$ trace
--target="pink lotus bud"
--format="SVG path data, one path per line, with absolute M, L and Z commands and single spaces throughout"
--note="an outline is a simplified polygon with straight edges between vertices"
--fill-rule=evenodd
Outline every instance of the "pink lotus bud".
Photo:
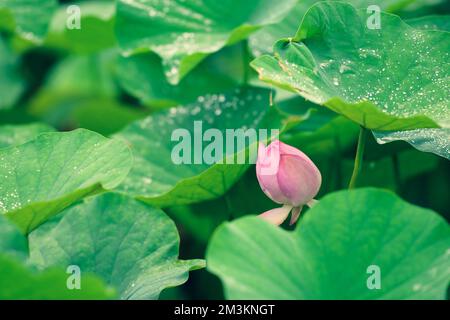
M 258 157 L 256 165 L 257 178 L 264 193 L 275 202 L 285 205 L 280 210 L 276 209 L 271 210 L 261 215 L 261 217 L 275 224 L 280 224 L 285 220 L 292 208 L 291 224 L 296 222 L 300 214 L 303 205 L 311 205 L 315 200 L 313 199 L 318 193 L 321 183 L 321 175 L 318 169 L 310 159 L 303 153 L 297 149 L 281 142 L 275 139 L 267 148 L 261 143 L 258 150 Z M 276 218 L 271 215 L 278 214 Z M 290 209 L 286 212 L 288 206 Z

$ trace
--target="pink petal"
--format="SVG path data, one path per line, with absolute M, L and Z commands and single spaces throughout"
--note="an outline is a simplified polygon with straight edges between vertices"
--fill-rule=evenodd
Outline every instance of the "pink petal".
M 266 147 L 265 147 L 264 143 L 260 142 L 259 141 L 258 148 L 258 153 L 257 162 L 261 161 L 261 159 L 265 158 Z
M 319 171 L 311 161 L 302 157 L 291 155 L 281 155 L 280 168 L 277 176 L 278 178 L 278 184 L 282 194 L 290 200 L 290 204 L 296 207 L 307 203 L 317 195 L 321 184 L 321 176 Z
M 316 171 L 319 176 L 320 172 L 312 160 L 304 153 L 298 149 L 284 143 L 280 142 L 279 143 L 279 150 L 281 155 L 288 155 L 297 156 L 302 159 L 307 163 Z
M 259 215 L 259 217 L 275 225 L 281 225 L 287 218 L 292 208 L 292 206 L 287 205 L 283 205 L 282 207 L 269 210 Z
M 264 147 L 264 144 L 260 143 L 259 146 L 258 151 L 257 168 L 257 172 L 261 175 L 276 175 L 278 171 L 279 164 L 280 158 L 280 152 L 279 143 L 273 141 L 268 147 Z
M 267 149 L 261 142 L 258 149 L 258 157 L 256 165 L 256 169 L 257 177 L 259 183 L 264 193 L 275 202 L 280 203 L 286 203 L 290 201 L 286 198 L 283 194 L 278 184 L 277 174 L 279 170 L 280 155 L 279 150 L 279 143 L 271 143 Z

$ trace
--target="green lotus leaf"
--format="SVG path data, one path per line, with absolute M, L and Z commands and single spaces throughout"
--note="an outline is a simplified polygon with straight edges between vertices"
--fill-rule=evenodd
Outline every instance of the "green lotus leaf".
M 37 138 L 19 146 L 14 146 L 0 150 L 0 175 L 2 179 L 0 186 L 0 213 L 5 215 L 17 224 L 23 233 L 28 233 L 47 220 L 75 202 L 90 194 L 115 187 L 125 178 L 132 165 L 132 158 L 129 148 L 121 141 L 106 138 L 96 133 L 83 129 L 78 129 L 74 131 L 62 133 L 58 132 L 41 134 Z
M 115 297 L 114 289 L 105 287 L 102 281 L 89 274 L 82 274 L 80 281 L 80 288 L 75 290 L 69 290 L 68 284 L 71 273 L 67 273 L 60 269 L 54 268 L 40 273 L 28 266 L 26 259 L 28 255 L 28 243 L 26 238 L 15 225 L 2 215 L 0 216 L 0 300 L 8 299 L 110 299 Z
M 179 238 L 175 225 L 161 210 L 153 208 L 130 198 L 118 194 L 108 193 L 85 201 L 81 204 L 67 210 L 59 221 L 53 221 L 44 225 L 32 233 L 29 238 L 30 244 L 30 262 L 41 268 L 46 268 L 52 266 L 62 266 L 77 265 L 82 272 L 91 272 L 99 276 L 110 285 L 116 288 L 121 299 L 157 299 L 163 289 L 179 285 L 187 280 L 189 271 L 204 267 L 204 260 L 178 260 Z
M 392 131 L 412 129 L 445 127 L 450 126 L 449 97 L 448 91 L 449 81 L 448 74 L 450 68 L 448 46 L 450 39 L 450 34 L 445 32 L 417 30 L 409 26 L 396 16 L 381 12 L 381 29 L 370 29 L 365 25 L 370 15 L 364 10 L 357 10 L 348 4 L 337 2 L 324 2 L 315 5 L 307 12 L 295 37 L 278 41 L 274 48 L 274 56 L 265 55 L 253 61 L 252 65 L 259 72 L 261 79 L 297 93 L 318 104 L 323 105 L 365 127 L 373 130 Z
M 56 268 L 44 271 L 39 273 L 23 265 L 18 261 L 8 256 L 0 255 L 0 300 L 96 300 L 113 299 L 116 295 L 113 289 L 106 287 L 102 281 L 92 275 L 82 275 L 80 289 L 68 289 L 67 285 L 69 274 L 62 270 Z
M 374 132 L 374 135 L 378 143 L 383 144 L 395 141 L 402 140 L 407 142 L 420 151 L 433 153 L 450 160 L 450 128 L 444 128 L 440 129 L 420 129 L 401 131 L 388 132 L 378 131 Z
M 336 192 L 326 196 L 301 218 L 295 232 L 286 231 L 257 217 L 246 217 L 223 225 L 217 230 L 210 243 L 207 254 L 208 269 L 220 277 L 224 283 L 226 297 L 232 299 L 445 299 L 450 277 L 450 228 L 443 218 L 432 211 L 408 204 L 392 193 L 377 189 L 370 188 Z

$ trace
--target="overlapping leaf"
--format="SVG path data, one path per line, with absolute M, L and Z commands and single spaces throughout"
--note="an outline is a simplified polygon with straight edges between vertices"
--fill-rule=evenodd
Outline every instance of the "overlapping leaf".
M 450 160 L 450 128 L 443 128 L 439 129 L 420 129 L 401 131 L 388 132 L 378 131 L 373 133 L 378 143 L 382 144 L 400 140 L 406 141 L 420 151 L 433 153 Z
M 385 131 L 393 131 L 443 127 L 447 129 L 450 125 L 450 97 L 448 92 L 450 67 L 448 47 L 450 42 L 450 34 L 446 32 L 420 30 L 412 28 L 401 21 L 398 17 L 386 14 L 381 15 L 382 28 L 378 29 L 370 29 L 366 27 L 367 14 L 365 10 L 355 10 L 352 6 L 342 3 L 321 3 L 312 7 L 307 13 L 294 40 L 281 40 L 275 44 L 275 57 L 263 56 L 252 62 L 262 79 L 298 93 L 311 101 L 325 106 L 370 129 Z M 440 143 L 445 140 L 445 131 L 426 131 L 428 137 L 434 140 L 432 151 L 442 155 Z M 425 131 L 410 131 L 412 134 Z M 448 142 L 444 149 L 449 149 Z
M 269 107 L 269 90 L 254 88 L 245 88 L 226 94 L 210 95 L 199 97 L 198 102 L 182 107 L 172 108 L 167 111 L 156 114 L 130 125 L 116 136 L 125 140 L 131 147 L 135 160 L 133 168 L 123 183 L 118 187 L 119 191 L 126 193 L 150 203 L 160 206 L 183 204 L 197 202 L 218 197 L 231 187 L 250 165 L 248 159 L 241 165 L 234 157 L 245 152 L 250 140 L 245 137 L 246 129 L 280 129 L 282 119 L 278 113 Z M 227 156 L 236 160 L 233 164 L 228 160 L 227 164 L 211 163 L 205 162 L 203 156 L 207 146 L 213 142 L 220 147 L 217 156 L 225 162 Z M 174 146 L 188 145 L 189 154 L 183 155 L 189 158 L 181 164 L 176 164 L 172 156 L 175 151 L 175 156 L 180 154 Z M 226 147 L 226 130 L 242 129 L 241 134 L 235 141 L 233 148 Z M 214 137 L 209 137 L 210 141 L 203 141 L 203 133 L 208 129 L 218 130 L 223 139 L 216 141 Z M 173 139 L 172 135 L 177 129 L 188 133 L 190 137 L 184 136 Z M 268 131 L 267 138 L 272 134 Z M 242 144 L 237 141 L 243 141 L 247 141 Z M 201 158 L 196 161 L 194 157 Z M 255 142 L 252 147 L 257 147 Z M 235 131 L 231 134 L 239 133 Z
M 50 222 L 32 233 L 29 238 L 30 246 L 31 262 L 40 267 L 78 265 L 83 272 L 92 272 L 100 276 L 109 284 L 117 288 L 121 299 L 157 299 L 162 289 L 179 285 L 187 280 L 189 271 L 204 267 L 204 261 L 200 260 L 178 261 L 179 238 L 175 225 L 161 210 L 153 208 L 129 198 L 117 194 L 109 193 L 97 197 L 67 210 L 60 221 Z
M 217 230 L 209 246 L 207 256 L 208 268 L 223 280 L 227 297 L 233 299 L 445 299 L 450 274 L 449 267 L 450 228 L 445 220 L 431 211 L 408 204 L 389 192 L 375 189 L 360 189 L 353 191 L 344 191 L 328 195 L 307 213 L 294 232 L 287 232 L 256 217 L 247 217 L 224 225 Z M 368 285 L 376 275 L 369 266 L 379 267 L 381 288 L 371 290 Z
M 96 133 L 83 129 L 79 129 L 71 132 L 61 133 L 45 133 L 40 135 L 35 139 L 22 145 L 5 148 L 0 150 L 0 175 L 2 179 L 0 186 L 0 213 L 4 214 L 18 225 L 22 232 L 28 233 L 45 221 L 76 201 L 90 194 L 106 189 L 113 188 L 123 180 L 132 165 L 132 157 L 128 148 L 122 141 L 107 139 Z
M 279 22 L 295 4 L 297 0 L 281 0 L 275 4 L 270 0 L 253 0 L 249 1 L 231 0 L 220 1 L 202 0 L 187 1 L 179 0 L 170 1 L 156 0 L 119 0 L 117 7 L 117 23 L 116 27 L 118 40 L 121 46 L 126 53 L 152 50 L 162 57 L 166 74 L 170 82 L 175 84 L 182 78 L 197 64 L 208 55 L 219 50 L 226 45 L 235 43 L 243 39 L 263 25 Z

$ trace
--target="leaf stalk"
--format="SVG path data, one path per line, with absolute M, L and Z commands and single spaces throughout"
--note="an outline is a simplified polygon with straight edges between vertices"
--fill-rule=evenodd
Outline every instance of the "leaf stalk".
M 361 126 L 360 129 L 356 153 L 354 164 L 353 172 L 351 178 L 348 188 L 350 189 L 354 189 L 356 185 L 357 180 L 362 167 L 363 157 L 366 141 L 368 130 L 365 128 Z

